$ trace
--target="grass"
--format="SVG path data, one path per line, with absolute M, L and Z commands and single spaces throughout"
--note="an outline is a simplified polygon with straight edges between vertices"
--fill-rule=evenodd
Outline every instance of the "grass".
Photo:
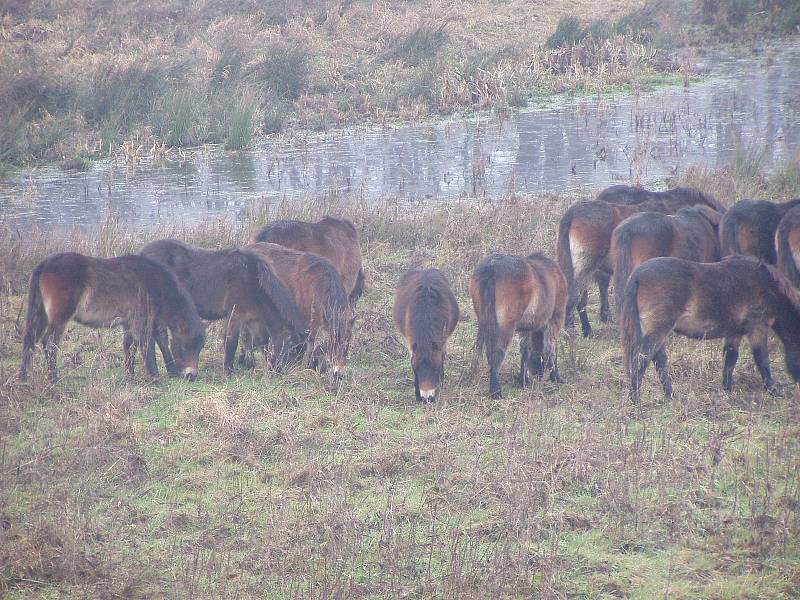
M 312 202 L 302 210 L 251 210 L 242 221 L 209 221 L 191 229 L 137 233 L 110 221 L 92 236 L 0 235 L 0 535 L 0 592 L 7 597 L 381 597 L 791 598 L 800 584 L 800 425 L 795 408 L 798 393 L 781 366 L 778 346 L 773 340 L 773 370 L 787 397 L 767 397 L 745 351 L 731 395 L 720 392 L 721 344 L 675 338 L 669 348 L 676 389 L 675 400 L 664 403 L 652 372 L 647 375 L 642 407 L 637 411 L 626 401 L 618 332 L 614 324 L 600 325 L 593 339 L 561 337 L 559 354 L 564 384 L 539 383 L 524 391 L 512 385 L 517 343 L 502 368 L 505 398 L 488 400 L 485 364 L 472 362 L 475 324 L 465 286 L 472 268 L 489 251 L 553 253 L 558 219 L 573 198 L 517 196 L 505 202 L 448 206 L 427 211 L 389 206 L 368 208 L 342 200 Z M 298 368 L 276 377 L 259 368 L 222 380 L 220 325 L 212 325 L 198 381 L 128 379 L 123 373 L 119 333 L 70 326 L 60 354 L 61 378 L 54 386 L 42 381 L 42 357 L 37 355 L 31 384 L 11 381 L 20 354 L 19 316 L 28 274 L 48 252 L 70 249 L 104 256 L 133 251 L 147 241 L 167 234 L 212 247 L 240 244 L 265 220 L 285 217 L 316 218 L 327 211 L 350 216 L 360 230 L 368 290 L 359 305 L 348 379 L 334 390 L 316 373 Z M 419 264 L 446 270 L 465 316 L 451 339 L 443 398 L 431 407 L 415 404 L 408 356 L 391 323 L 393 286 L 405 268 Z M 683 176 L 730 203 L 730 172 L 694 171 Z M 736 189 L 757 185 L 738 181 Z M 774 185 L 767 176 L 758 185 Z
M 10 130 L 14 144 L 0 144 L 0 172 L 7 173 L 26 165 L 58 162 L 75 155 L 126 157 L 130 147 L 153 148 L 219 143 L 235 148 L 252 143 L 256 135 L 419 118 L 462 111 L 524 106 L 529 98 L 574 91 L 589 93 L 635 85 L 639 81 L 686 71 L 687 65 L 662 57 L 676 47 L 723 40 L 743 42 L 797 30 L 796 2 L 677 0 L 663 3 L 623 0 L 607 3 L 555 0 L 533 5 L 523 0 L 500 3 L 482 0 L 463 9 L 442 0 L 427 2 L 302 2 L 242 0 L 234 3 L 137 0 L 125 3 L 60 0 L 3 3 L 0 13 L 0 118 L 0 142 Z M 226 112 L 247 96 L 255 105 L 240 113 L 235 134 Z

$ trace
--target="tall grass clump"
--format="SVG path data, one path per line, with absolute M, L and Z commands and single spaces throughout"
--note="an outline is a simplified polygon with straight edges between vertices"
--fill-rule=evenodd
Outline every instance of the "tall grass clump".
M 251 146 L 258 124 L 259 105 L 252 92 L 245 90 L 238 95 L 230 106 L 226 107 L 223 123 L 223 138 L 225 148 L 231 150 L 241 150 Z
M 445 28 L 446 22 L 438 25 L 424 23 L 419 25 L 407 33 L 399 35 L 388 43 L 381 56 L 384 61 L 400 60 L 411 66 L 416 66 L 431 59 L 438 54 L 448 41 L 448 37 Z
M 276 43 L 269 46 L 260 57 L 248 66 L 246 77 L 248 82 L 251 87 L 260 91 L 265 99 L 277 99 L 285 101 L 292 101 L 296 99 L 307 89 L 310 69 L 310 56 L 307 50 L 298 44 Z
M 548 37 L 546 43 L 547 47 L 553 49 L 573 45 L 579 42 L 585 38 L 587 34 L 587 30 L 582 24 L 580 18 L 570 15 L 565 15 L 560 18 L 553 34 Z
M 200 98 L 195 90 L 189 88 L 176 90 L 160 98 L 156 101 L 151 115 L 154 131 L 163 142 L 171 146 L 184 146 L 198 142 L 194 128 L 201 115 L 201 102 L 205 98 Z

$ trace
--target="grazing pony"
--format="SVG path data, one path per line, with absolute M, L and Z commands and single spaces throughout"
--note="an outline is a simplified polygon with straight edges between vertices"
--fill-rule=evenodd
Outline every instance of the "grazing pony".
M 592 332 L 586 309 L 588 298 L 587 289 L 593 274 L 600 270 L 610 276 L 612 268 L 609 256 L 612 232 L 618 224 L 631 215 L 642 212 L 655 212 L 671 214 L 686 206 L 702 204 L 717 210 L 720 205 L 715 199 L 698 191 L 678 188 L 682 193 L 661 192 L 662 198 L 629 205 L 615 204 L 599 201 L 582 201 L 572 205 L 560 220 L 557 247 L 557 260 L 568 283 L 569 295 L 566 319 L 568 327 L 573 323 L 573 309 L 577 309 L 581 322 L 584 337 L 590 336 Z M 607 298 L 601 302 L 607 303 Z
M 798 265 L 800 261 L 800 207 L 795 207 L 786 212 L 779 224 L 775 236 L 775 245 L 777 257 L 777 267 L 787 278 L 795 288 L 800 288 L 800 269 Z
M 294 220 L 285 220 L 272 222 L 265 225 L 252 237 L 251 242 L 269 242 L 306 252 L 310 252 L 323 257 L 332 263 L 341 276 L 351 303 L 354 307 L 364 290 L 364 279 L 358 233 L 350 220 L 327 216 L 316 223 L 312 223 Z
M 415 396 L 417 401 L 434 401 L 442 384 L 444 374 L 447 340 L 454 330 L 459 320 L 459 309 L 457 301 L 443 272 L 434 268 L 408 270 L 401 278 L 396 291 L 393 310 L 395 326 L 405 339 L 410 355 L 414 378 Z
M 683 208 L 672 215 L 651 212 L 639 213 L 627 218 L 614 229 L 611 242 L 611 257 L 617 314 L 621 310 L 623 294 L 629 277 L 634 268 L 648 259 L 661 256 L 670 256 L 698 262 L 715 262 L 720 259 L 717 229 L 722 215 L 705 205 L 698 205 L 693 207 Z
M 330 367 L 333 377 L 343 377 L 347 368 L 347 359 L 355 317 L 340 275 L 328 260 L 316 254 L 296 250 L 273 243 L 252 243 L 247 248 L 258 254 L 290 292 L 303 320 L 303 326 L 309 335 L 304 341 L 311 350 L 311 366 L 324 371 Z M 248 362 L 246 357 L 242 363 Z
M 304 336 L 305 321 L 294 301 L 292 294 L 256 252 L 244 249 L 209 250 L 196 247 L 177 240 L 164 239 L 152 242 L 141 249 L 141 254 L 166 266 L 186 288 L 202 318 L 210 321 L 225 319 L 224 373 L 231 374 L 240 333 L 246 332 L 257 345 L 271 337 L 275 346 L 273 357 L 273 367 L 279 367 L 299 346 Z
M 773 267 L 751 257 L 734 256 L 717 263 L 698 263 L 670 257 L 653 258 L 643 263 L 631 274 L 626 288 L 620 320 L 622 330 L 625 363 L 630 381 L 630 399 L 639 404 L 641 383 L 648 364 L 652 360 L 658 372 L 665 396 L 671 398 L 672 384 L 665 345 L 670 331 L 695 339 L 724 339 L 723 389 L 728 391 L 732 388 L 733 373 L 742 337 L 748 338 L 756 365 L 766 388 L 771 394 L 777 391 L 769 369 L 768 334 L 771 327 L 783 344 L 787 369 L 795 381 L 800 380 L 800 297 L 785 277 Z
M 191 380 L 197 377 L 199 354 L 205 342 L 204 326 L 190 297 L 172 274 L 160 264 L 140 256 L 124 256 L 106 259 L 95 258 L 75 253 L 60 253 L 49 256 L 36 267 L 30 279 L 22 357 L 18 378 L 25 381 L 35 344 L 41 339 L 51 381 L 57 378 L 57 348 L 67 324 L 71 319 L 93 328 L 123 327 L 125 334 L 124 352 L 126 370 L 133 376 L 136 345 L 139 350 L 147 372 L 152 378 L 158 375 L 155 354 L 155 339 L 161 330 L 168 329 L 172 335 L 172 349 L 167 348 L 164 357 L 169 369 Z
M 469 283 L 469 291 L 478 320 L 476 348 L 479 353 L 485 347 L 489 371 L 489 392 L 494 399 L 501 396 L 501 388 L 498 372 L 515 331 L 520 334 L 521 360 L 519 378 L 520 385 L 524 387 L 530 383 L 530 373 L 540 379 L 548 369 L 552 381 L 561 382 L 557 366 L 556 339 L 564 323 L 567 295 L 567 283 L 557 264 L 537 252 L 527 257 L 493 254 L 483 259 L 474 272 Z
M 792 208 L 800 203 L 800 198 L 783 203 L 774 203 L 766 201 L 745 199 L 738 202 L 724 215 L 719 228 L 721 256 L 727 256 L 733 254 L 739 254 L 755 256 L 770 264 L 776 264 L 775 234 L 782 217 Z

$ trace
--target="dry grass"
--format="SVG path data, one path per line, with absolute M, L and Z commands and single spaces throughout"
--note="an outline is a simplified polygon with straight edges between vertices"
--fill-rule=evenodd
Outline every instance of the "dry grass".
M 615 325 L 599 326 L 597 338 L 561 340 L 562 385 L 540 384 L 522 391 L 511 384 L 516 350 L 503 365 L 506 399 L 487 400 L 485 366 L 473 371 L 474 321 L 465 291 L 469 272 L 487 251 L 552 251 L 558 219 L 572 198 L 516 198 L 500 204 L 452 206 L 431 211 L 336 204 L 335 211 L 353 218 L 361 232 L 368 288 L 360 307 L 348 381 L 332 392 L 316 374 L 298 368 L 275 379 L 260 368 L 223 381 L 218 327 L 210 334 L 198 382 L 128 380 L 123 374 L 119 334 L 71 327 L 63 345 L 61 381 L 52 386 L 35 377 L 30 385 L 0 385 L 0 592 L 10 597 L 314 597 L 790 598 L 800 584 L 800 432 L 795 395 L 774 348 L 772 365 L 788 396 L 777 400 L 763 394 L 753 364 L 743 356 L 732 395 L 720 393 L 721 345 L 677 339 L 670 344 L 677 399 L 665 404 L 650 373 L 641 411 L 628 405 L 622 383 L 621 351 Z M 453 335 L 443 400 L 432 406 L 415 405 L 407 357 L 389 319 L 393 287 L 403 269 L 424 263 L 447 271 L 466 317 Z M 27 274 L 45 253 L 67 247 L 104 256 L 130 250 L 165 233 L 214 247 L 240 242 L 265 219 L 290 215 L 261 212 L 242 225 L 213 221 L 190 231 L 133 233 L 109 223 L 97 236 L 55 240 L 33 235 L 22 244 L 5 235 L 1 253 L 4 294 L 0 302 L 0 381 L 5 382 L 17 366 L 20 349 L 17 319 Z M 335 207 L 313 204 L 299 216 L 314 217 Z M 726 177 L 706 172 L 709 189 Z M 42 375 L 41 357 L 37 357 L 35 375 Z

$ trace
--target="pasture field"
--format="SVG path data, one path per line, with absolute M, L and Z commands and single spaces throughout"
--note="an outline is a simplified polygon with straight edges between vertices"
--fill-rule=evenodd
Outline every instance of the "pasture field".
M 380 1 L 376 0 L 132 0 L 128 2 L 84 0 L 5 0 L 0 8 L 0 175 L 34 164 L 55 163 L 72 170 L 88 169 L 91 160 L 111 154 L 129 158 L 177 147 L 216 143 L 235 150 L 252 146 L 261 135 L 301 133 L 363 123 L 384 123 L 466 111 L 522 107 L 561 92 L 585 93 L 646 87 L 655 83 L 685 81 L 696 74 L 695 60 L 718 41 L 745 45 L 798 31 L 800 8 L 794 0 L 616 0 L 598 3 L 590 0 L 527 0 L 460 2 L 449 0 Z
M 641 409 L 628 404 L 618 334 L 614 324 L 598 324 L 596 338 L 560 337 L 560 365 L 565 384 L 538 383 L 523 391 L 511 383 L 518 356 L 516 341 L 503 367 L 504 399 L 488 400 L 485 360 L 474 363 L 475 320 L 465 288 L 472 268 L 490 251 L 554 253 L 557 222 L 573 197 L 520 197 L 482 205 L 456 205 L 423 211 L 405 207 L 359 207 L 343 200 L 315 202 L 301 213 L 279 209 L 252 213 L 244 224 L 211 221 L 195 228 L 134 233 L 110 222 L 91 238 L 2 235 L 0 318 L 0 595 L 11 599 L 76 597 L 331 598 L 484 598 L 488 597 L 597 598 L 792 598 L 800 587 L 800 421 L 797 392 L 783 368 L 779 345 L 772 344 L 772 365 L 784 397 L 766 396 L 747 350 L 739 362 L 733 394 L 721 393 L 721 343 L 674 339 L 670 346 L 676 398 L 665 403 L 652 371 L 647 374 Z M 222 380 L 220 325 L 212 325 L 198 381 L 127 379 L 122 368 L 121 333 L 70 326 L 60 354 L 61 379 L 52 386 L 43 380 L 43 359 L 37 354 L 30 384 L 12 380 L 20 357 L 20 311 L 29 272 L 46 253 L 67 248 L 104 256 L 137 250 L 146 240 L 169 235 L 212 247 L 238 244 L 263 221 L 280 216 L 317 217 L 327 211 L 351 217 L 360 231 L 368 288 L 360 303 L 348 377 L 340 388 L 331 388 L 324 377 L 299 367 L 275 377 L 262 367 Z M 392 288 L 405 268 L 417 265 L 432 265 L 447 271 L 465 317 L 452 336 L 443 397 L 434 405 L 415 404 L 408 357 L 391 324 Z M 719 172 L 692 171 L 683 180 L 718 194 L 727 204 L 745 195 L 768 194 L 777 200 L 800 193 L 796 163 L 773 177 L 738 177 L 736 167 Z

